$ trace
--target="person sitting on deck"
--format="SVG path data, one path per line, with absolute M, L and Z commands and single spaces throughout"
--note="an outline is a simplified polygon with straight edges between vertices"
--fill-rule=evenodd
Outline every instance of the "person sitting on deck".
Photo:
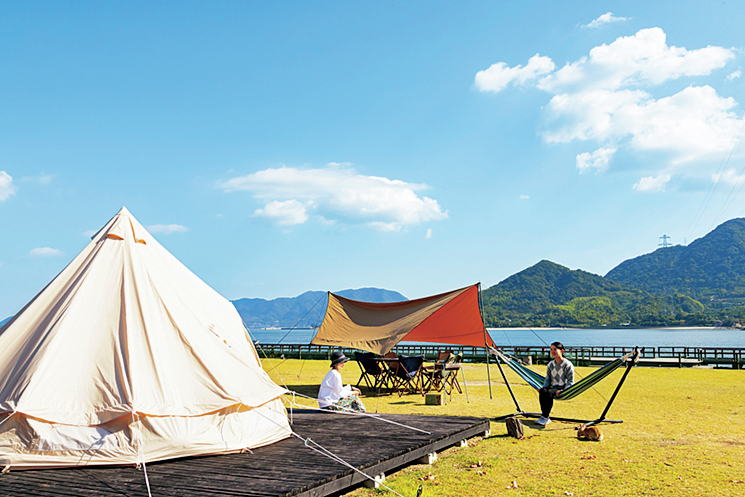
M 543 387 L 539 391 L 539 398 L 542 416 L 537 421 L 537 423 L 544 426 L 551 422 L 549 417 L 553 404 L 553 399 L 565 389 L 568 388 L 574 384 L 574 368 L 571 362 L 567 359 L 563 357 L 564 349 L 564 345 L 560 342 L 553 342 L 550 347 L 550 353 L 554 360 L 550 361 L 547 368 L 547 372 Z
M 365 412 L 365 407 L 359 397 L 361 391 L 355 387 L 349 385 L 343 386 L 342 379 L 340 371 L 349 359 L 340 350 L 331 354 L 331 370 L 327 373 L 322 382 L 318 395 L 318 400 L 320 408 L 330 410 L 352 412 Z

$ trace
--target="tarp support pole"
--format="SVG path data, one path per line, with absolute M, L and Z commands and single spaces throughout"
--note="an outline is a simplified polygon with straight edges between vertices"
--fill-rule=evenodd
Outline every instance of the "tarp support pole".
M 483 326 L 484 324 L 484 331 L 485 349 L 487 365 L 487 371 L 490 400 L 493 400 L 491 382 L 490 378 L 489 353 L 488 346 L 489 348 L 487 337 L 488 333 L 485 324 L 483 307 L 482 298 L 481 288 L 481 284 L 479 281 L 478 286 L 479 305 L 482 321 Z
M 461 370 L 464 387 L 467 399 L 467 403 L 470 403 L 468 392 L 467 385 L 464 373 L 464 369 L 462 365 L 461 366 L 460 370 Z M 457 371 L 456 374 L 457 376 Z
M 487 368 L 488 383 L 489 387 L 490 400 L 493 400 L 492 394 L 492 390 L 490 377 L 489 358 L 489 353 L 488 349 L 485 349 L 486 354 Z

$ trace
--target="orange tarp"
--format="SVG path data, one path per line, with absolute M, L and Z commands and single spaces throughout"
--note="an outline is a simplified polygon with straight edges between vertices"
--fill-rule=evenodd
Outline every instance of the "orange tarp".
M 312 344 L 349 347 L 381 354 L 387 353 L 401 340 L 476 346 L 495 346 L 485 331 L 479 307 L 478 284 L 438 295 L 409 301 L 392 303 L 370 303 L 351 300 L 331 293 L 324 320 Z

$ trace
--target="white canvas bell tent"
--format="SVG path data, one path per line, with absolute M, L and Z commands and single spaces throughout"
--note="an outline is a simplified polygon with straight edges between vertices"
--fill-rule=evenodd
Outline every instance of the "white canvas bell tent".
M 281 396 L 287 391 L 274 383 L 263 370 L 255 350 L 233 305 L 193 274 L 154 239 L 123 207 L 94 237 L 89 245 L 0 331 L 0 468 L 23 469 L 109 464 L 132 464 L 188 456 L 226 453 L 273 443 L 291 434 Z

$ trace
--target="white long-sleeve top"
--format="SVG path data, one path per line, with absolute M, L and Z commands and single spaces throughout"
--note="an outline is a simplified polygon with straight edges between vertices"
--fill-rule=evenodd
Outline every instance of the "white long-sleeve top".
M 321 408 L 327 407 L 337 402 L 342 398 L 352 395 L 353 391 L 350 385 L 343 386 L 341 374 L 337 370 L 332 368 L 325 376 L 321 384 L 318 395 L 318 401 Z

